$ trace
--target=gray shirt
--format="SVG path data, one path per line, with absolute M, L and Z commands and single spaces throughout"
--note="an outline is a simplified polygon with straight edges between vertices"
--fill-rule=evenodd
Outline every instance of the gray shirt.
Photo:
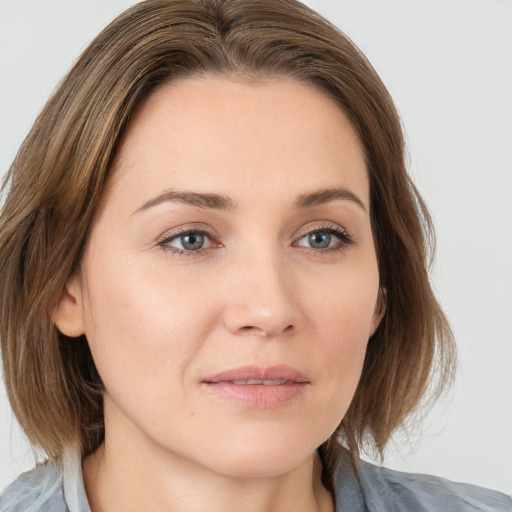
M 360 461 L 353 465 L 348 454 L 344 453 L 339 460 L 334 475 L 334 486 L 336 498 L 336 512 L 475 512 L 479 511 L 494 512 L 512 512 L 512 498 L 505 494 L 473 485 L 457 483 L 433 476 L 398 472 Z M 17 480 L 8 487 L 0 497 L 0 512 L 90 512 L 79 466 L 75 458 L 71 457 L 71 461 L 61 463 L 49 462 L 21 475 Z

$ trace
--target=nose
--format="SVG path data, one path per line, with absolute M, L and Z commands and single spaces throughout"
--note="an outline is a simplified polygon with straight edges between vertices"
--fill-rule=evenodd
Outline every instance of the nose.
M 291 335 L 301 329 L 304 322 L 304 318 L 300 305 L 300 296 L 293 271 L 281 262 L 271 258 L 258 263 L 253 261 L 239 264 L 236 271 L 232 268 L 229 278 L 230 284 L 227 291 L 228 298 L 224 311 L 224 325 L 232 334 L 267 338 L 274 338 Z

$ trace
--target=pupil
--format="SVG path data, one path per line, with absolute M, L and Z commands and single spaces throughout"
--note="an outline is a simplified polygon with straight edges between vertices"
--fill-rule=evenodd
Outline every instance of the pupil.
M 309 240 L 310 244 L 313 248 L 325 248 L 329 247 L 331 240 L 331 235 L 328 233 L 314 233 L 309 236 Z
M 181 237 L 182 246 L 188 250 L 194 250 L 201 249 L 204 243 L 204 236 L 195 232 L 194 234 L 188 234 Z

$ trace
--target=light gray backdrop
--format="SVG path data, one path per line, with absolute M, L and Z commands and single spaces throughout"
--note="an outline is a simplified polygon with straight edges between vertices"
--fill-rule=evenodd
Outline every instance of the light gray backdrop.
M 452 395 L 427 417 L 422 429 L 410 438 L 398 435 L 390 447 L 386 465 L 402 470 L 431 473 L 512 492 L 512 92 L 512 0 L 310 0 L 306 2 L 336 23 L 368 56 L 395 98 L 406 132 L 410 150 L 410 170 L 433 213 L 438 235 L 438 252 L 432 280 L 454 328 L 460 351 L 460 371 Z M 130 0 L 0 0 L 0 174 L 4 174 L 34 119 L 50 93 L 86 45 L 110 19 L 136 1 Z M 33 466 L 31 451 L 14 425 L 3 387 L 0 387 L 0 490 L 21 471 Z

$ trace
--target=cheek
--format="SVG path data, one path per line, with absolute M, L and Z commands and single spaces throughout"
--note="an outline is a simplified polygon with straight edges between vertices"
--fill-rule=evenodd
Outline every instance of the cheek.
M 86 304 L 86 334 L 99 372 L 109 392 L 114 393 L 118 390 L 137 388 L 142 396 L 149 392 L 158 394 L 159 389 L 164 389 L 182 379 L 186 369 L 194 359 L 216 318 L 214 302 L 203 290 L 199 290 L 185 279 L 166 280 L 165 274 L 150 266 L 139 269 L 128 261 L 116 263 L 105 262 L 101 265 L 95 264 L 88 273 L 88 290 Z
M 361 346 L 365 347 L 367 341 L 373 330 L 378 293 L 379 277 L 376 261 L 370 260 L 366 265 L 356 261 L 354 265 L 347 265 L 325 282 L 325 292 L 316 294 L 312 301 L 311 309 L 315 311 L 309 319 L 316 329 L 324 333 L 321 339 L 325 339 L 329 348 L 333 350 L 342 350 L 348 353 L 361 351 Z
M 310 308 L 309 320 L 317 334 L 316 338 L 319 342 L 317 357 L 324 370 L 324 390 L 327 406 L 326 415 L 332 415 L 331 411 L 339 411 L 334 417 L 336 425 L 341 420 L 352 399 L 359 381 L 365 356 L 368 340 L 373 330 L 375 311 L 378 293 L 378 272 L 376 264 L 364 265 L 364 272 L 356 271 L 356 267 L 343 269 L 326 288 L 326 293 L 317 295 L 314 300 L 315 306 Z

